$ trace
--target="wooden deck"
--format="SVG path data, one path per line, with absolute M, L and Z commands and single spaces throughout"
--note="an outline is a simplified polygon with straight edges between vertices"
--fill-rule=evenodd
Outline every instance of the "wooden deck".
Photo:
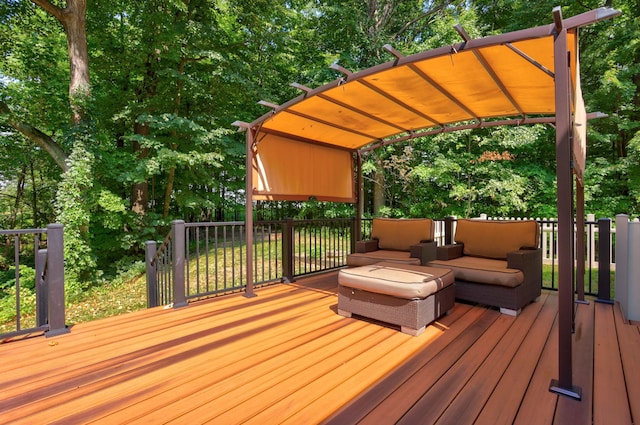
M 315 423 L 498 424 L 623 424 L 640 423 L 640 334 L 638 326 L 624 323 L 617 306 L 592 302 L 578 306 L 574 348 L 574 384 L 583 388 L 582 402 L 548 392 L 550 380 L 557 377 L 557 295 L 549 292 L 514 318 L 480 306 L 456 304 L 453 313 L 432 324 L 420 337 L 412 337 L 376 323 L 336 315 L 336 272 L 257 290 L 258 297 L 248 299 L 238 294 L 195 303 L 179 310 L 157 308 L 74 326 L 69 334 L 51 338 L 37 337 L 0 345 L 0 423 L 108 423 L 200 423 L 311 424 Z

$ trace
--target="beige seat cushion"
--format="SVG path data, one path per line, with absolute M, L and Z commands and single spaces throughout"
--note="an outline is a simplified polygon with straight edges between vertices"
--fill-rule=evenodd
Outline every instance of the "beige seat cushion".
M 347 255 L 347 265 L 350 267 L 354 267 L 378 263 L 383 261 L 387 261 L 396 263 L 420 265 L 420 259 L 410 257 L 410 252 L 406 251 L 377 250 L 365 253 L 355 253 Z
M 455 275 L 455 280 L 462 280 L 476 283 L 480 283 L 510 287 L 514 287 L 518 286 L 524 282 L 524 274 L 520 270 L 508 268 L 506 260 L 499 260 L 467 256 L 444 261 L 440 260 L 429 261 L 428 266 L 446 268 L 452 270 Z
M 463 254 L 465 255 L 506 260 L 508 252 L 516 251 L 522 248 L 537 248 L 539 243 L 539 224 L 533 220 L 502 221 L 458 219 L 454 236 L 456 243 L 464 243 Z
M 372 228 L 371 239 L 378 239 L 378 245 L 379 249 L 409 251 L 411 246 L 419 243 L 423 241 L 433 241 L 434 227 L 432 219 L 401 219 L 375 218 L 372 222 Z
M 454 282 L 454 274 L 449 270 L 424 266 L 402 265 L 386 262 L 376 264 L 339 270 L 338 280 L 340 285 L 375 293 L 389 295 L 397 298 L 410 299 L 423 299 L 450 285 Z

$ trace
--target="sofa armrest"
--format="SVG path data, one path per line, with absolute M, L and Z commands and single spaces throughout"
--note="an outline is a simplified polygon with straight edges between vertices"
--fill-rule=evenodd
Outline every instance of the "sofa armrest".
M 536 249 L 520 249 L 520 250 L 507 253 L 507 267 L 520 270 L 524 273 L 525 282 L 531 283 L 542 286 L 542 250 L 538 248 Z
M 430 242 L 422 242 L 418 244 L 411 245 L 410 250 L 410 257 L 415 258 L 420 258 L 420 265 L 426 265 L 430 261 L 436 259 L 436 252 L 437 244 L 434 240 Z
M 378 240 L 376 239 L 370 239 L 368 240 L 364 240 L 356 241 L 355 250 L 356 253 L 364 253 L 378 250 Z
M 524 280 L 520 290 L 525 294 L 525 299 L 534 300 L 540 296 L 542 287 L 542 251 L 539 247 L 538 249 L 522 249 L 507 253 L 507 267 L 521 270 L 524 276 Z
M 507 267 L 520 270 L 526 273 L 528 270 L 541 269 L 541 260 L 542 250 L 538 248 L 539 249 L 521 249 L 517 251 L 507 252 Z
M 437 247 L 437 259 L 446 261 L 452 259 L 461 257 L 463 254 L 463 250 L 464 244 L 448 244 L 450 245 L 445 245 Z

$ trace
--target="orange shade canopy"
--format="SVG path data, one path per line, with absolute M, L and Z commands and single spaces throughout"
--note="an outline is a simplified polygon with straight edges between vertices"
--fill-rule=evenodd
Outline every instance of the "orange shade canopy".
M 313 89 L 295 85 L 304 92 L 281 106 L 263 102 L 273 110 L 251 123 L 242 123 L 244 127 L 252 130 L 254 195 L 259 199 L 315 199 L 354 201 L 352 161 L 356 151 L 425 135 L 465 128 L 555 121 L 555 95 L 554 42 L 557 32 L 557 23 L 479 39 L 470 39 L 462 27 L 457 27 L 463 42 L 405 57 L 386 45 L 394 60 L 354 73 L 337 66 L 332 67 L 342 73 L 341 77 L 323 86 Z M 578 70 L 577 31 L 579 27 L 608 17 L 617 12 L 607 8 L 601 8 L 562 21 L 562 27 L 566 29 L 573 103 L 582 104 Z

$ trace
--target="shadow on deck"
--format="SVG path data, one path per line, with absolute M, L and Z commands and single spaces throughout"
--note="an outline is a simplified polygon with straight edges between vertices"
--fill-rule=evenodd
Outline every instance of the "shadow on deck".
M 622 424 L 640 420 L 640 369 L 634 364 L 640 349 L 639 327 L 625 323 L 617 306 L 595 303 L 576 305 L 576 331 L 574 335 L 574 384 L 583 388 L 582 402 L 548 392 L 550 380 L 557 377 L 557 295 L 546 291 L 539 301 L 526 307 L 517 319 L 480 306 L 457 304 L 451 314 L 428 326 L 424 334 L 414 338 L 384 325 L 336 315 L 336 271 L 257 290 L 258 297 L 248 299 L 238 294 L 197 302 L 179 310 L 156 308 L 73 326 L 71 333 L 53 338 L 37 337 L 0 345 L 0 387 L 0 423 L 207 423 L 320 423 L 349 424 L 353 423 L 462 424 L 467 423 L 586 424 L 593 423 Z

